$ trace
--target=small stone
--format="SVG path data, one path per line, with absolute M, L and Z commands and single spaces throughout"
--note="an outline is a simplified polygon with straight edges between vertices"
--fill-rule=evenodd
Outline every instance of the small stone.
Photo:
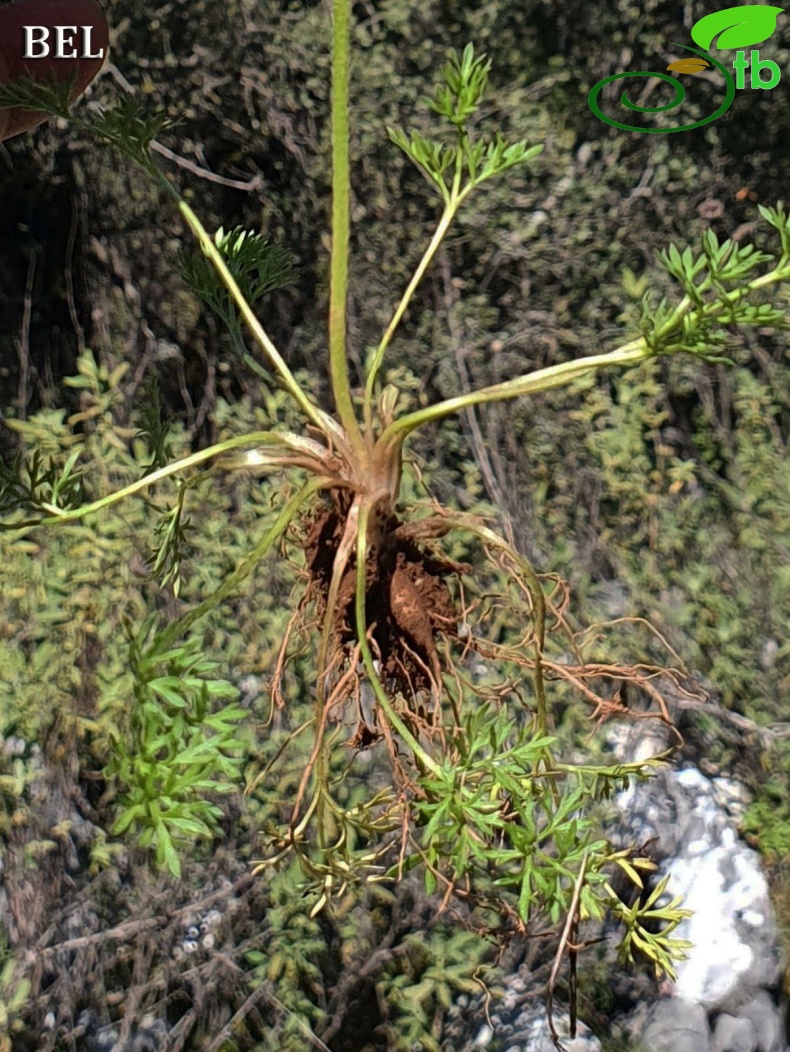
M 771 669 L 776 663 L 776 658 L 779 648 L 778 642 L 774 639 L 770 639 L 766 641 L 761 650 L 759 659 L 764 669 Z
M 658 1001 L 651 1012 L 650 1019 L 642 1037 L 643 1045 L 652 1052 L 710 1052 L 710 1033 L 705 1009 L 699 1004 L 693 1004 L 675 997 Z
M 722 1013 L 717 1019 L 715 1024 L 712 1047 L 712 1052 L 755 1052 L 757 1045 L 757 1037 L 754 1027 L 749 1020 Z
M 92 1047 L 95 1052 L 113 1052 L 118 1041 L 119 1035 L 118 1031 L 112 1028 L 105 1028 L 95 1035 Z
M 698 215 L 702 218 L 711 220 L 719 218 L 724 215 L 724 205 L 718 198 L 705 198 L 697 207 Z
M 765 990 L 760 990 L 752 999 L 738 1009 L 738 1016 L 743 1020 L 750 1022 L 756 1033 L 756 1046 L 759 1052 L 782 1052 L 785 1047 L 785 1042 L 783 1036 L 783 1023 L 781 1010 Z
M 222 914 L 219 910 L 213 909 L 208 912 L 203 919 L 200 925 L 200 929 L 203 934 L 218 926 L 221 922 L 222 918 Z
M 492 1028 L 487 1025 L 483 1025 L 474 1042 L 474 1048 L 486 1048 L 490 1043 L 494 1035 Z

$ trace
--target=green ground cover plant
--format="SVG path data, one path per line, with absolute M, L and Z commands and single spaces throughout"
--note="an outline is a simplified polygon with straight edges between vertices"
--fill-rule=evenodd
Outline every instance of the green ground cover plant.
M 346 345 L 349 223 L 349 3 L 336 0 L 333 10 L 332 87 L 332 228 L 328 359 L 335 414 L 324 409 L 306 381 L 292 372 L 253 310 L 256 299 L 289 277 L 288 257 L 251 231 L 206 232 L 190 204 L 155 163 L 150 146 L 168 123 L 127 103 L 76 124 L 126 153 L 166 192 L 194 235 L 201 254 L 181 260 L 182 276 L 228 326 L 239 361 L 258 375 L 269 397 L 270 420 L 197 451 L 175 455 L 157 413 L 145 415 L 135 439 L 145 450 L 126 464 L 133 481 L 91 478 L 81 467 L 76 434 L 47 450 L 27 424 L 15 428 L 35 445 L 2 470 L 5 528 L 18 538 L 42 527 L 81 525 L 87 545 L 102 533 L 99 525 L 120 502 L 136 496 L 159 514 L 148 563 L 161 589 L 180 597 L 194 496 L 222 473 L 265 474 L 276 480 L 266 491 L 279 502 L 252 527 L 256 539 L 216 586 L 176 618 L 141 610 L 125 620 L 130 652 L 124 681 L 104 695 L 133 699 L 122 732 L 108 735 L 107 777 L 119 784 L 117 835 L 131 834 L 176 876 L 189 838 L 211 839 L 222 812 L 207 796 L 232 784 L 249 743 L 231 683 L 212 677 L 217 664 L 203 656 L 202 620 L 219 612 L 271 553 L 296 556 L 299 582 L 273 663 L 272 717 L 297 702 L 295 660 L 308 668 L 313 714 L 285 736 L 248 786 L 249 793 L 275 797 L 257 874 L 297 862 L 311 919 L 339 909 L 352 890 L 421 873 L 428 891 L 463 903 L 490 934 L 554 929 L 559 959 L 576 941 L 578 923 L 613 913 L 622 924 L 621 957 L 650 960 L 657 974 L 671 974 L 685 946 L 671 936 L 684 910 L 662 900 L 664 881 L 630 905 L 612 889 L 612 873 L 620 871 L 639 889 L 654 865 L 637 850 L 616 851 L 596 829 L 592 807 L 634 777 L 646 777 L 667 755 L 623 765 L 565 761 L 554 724 L 555 706 L 573 696 L 595 724 L 612 715 L 629 715 L 621 696 L 626 685 L 642 693 L 642 715 L 670 721 L 661 693 L 661 674 L 684 690 L 677 671 L 592 659 L 566 621 L 567 590 L 558 578 L 540 573 L 480 515 L 438 504 L 421 494 L 419 465 L 408 459 L 408 440 L 423 429 L 472 408 L 580 383 L 604 369 L 624 369 L 682 353 L 712 364 L 724 361 L 729 325 L 780 326 L 785 321 L 767 293 L 790 277 L 790 225 L 784 206 L 759 209 L 780 239 L 779 257 L 706 233 L 699 252 L 670 246 L 660 260 L 683 294 L 676 302 L 644 292 L 636 337 L 614 351 L 575 359 L 415 409 L 409 388 L 385 370 L 389 345 L 460 209 L 485 183 L 537 158 L 540 148 L 481 131 L 479 113 L 490 66 L 471 46 L 449 58 L 430 104 L 443 126 L 433 138 L 392 128 L 389 139 L 409 156 L 436 190 L 442 211 L 433 235 L 379 343 L 369 349 L 362 389 L 352 388 Z M 110 411 L 114 380 L 84 357 L 80 375 L 93 400 L 72 428 Z M 354 762 L 378 745 L 389 760 L 389 775 L 367 791 L 349 791 Z M 17 84 L 0 101 L 69 114 L 62 96 Z M 467 978 L 435 965 L 430 995 L 440 1006 Z M 435 1030 L 437 1007 L 416 986 L 425 1031 Z M 281 783 L 295 748 L 305 753 L 297 782 Z M 164 483 L 176 487 L 165 507 L 149 495 Z

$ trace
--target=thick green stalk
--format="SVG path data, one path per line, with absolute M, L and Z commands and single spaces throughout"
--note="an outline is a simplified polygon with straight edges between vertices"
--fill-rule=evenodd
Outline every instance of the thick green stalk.
M 590 356 L 544 369 L 441 402 L 407 415 L 392 423 L 381 436 L 381 442 L 404 440 L 411 432 L 425 424 L 483 403 L 508 400 L 566 385 L 585 373 L 612 366 L 624 367 L 635 365 L 652 357 L 656 352 L 651 349 L 644 337 L 639 337 L 617 349 L 602 355 Z M 667 338 L 672 332 L 680 330 L 686 316 L 714 317 L 732 304 L 720 299 L 695 309 L 690 298 L 686 295 L 666 322 L 653 336 L 656 341 Z M 787 267 L 779 266 L 774 270 L 753 280 L 733 294 L 736 304 L 751 293 L 785 280 L 790 276 Z
M 301 440 L 296 436 L 272 432 L 253 432 L 246 435 L 237 436 L 197 452 L 144 476 L 127 486 L 79 508 L 64 510 L 50 508 L 52 514 L 46 517 L 10 524 L 0 524 L 0 530 L 17 530 L 34 526 L 73 522 L 95 512 L 119 502 L 178 472 L 197 465 L 219 455 L 245 445 L 272 444 L 292 448 L 289 438 L 293 438 L 298 444 Z
M 352 399 L 346 354 L 346 312 L 350 225 L 349 102 L 350 0 L 333 0 L 332 84 L 331 93 L 332 178 L 332 214 L 329 323 L 329 339 L 330 375 L 336 407 L 341 424 L 355 450 L 361 452 L 364 446 Z
M 442 181 L 442 195 L 445 202 L 445 207 L 437 228 L 403 296 L 371 362 L 366 382 L 364 409 L 366 426 L 370 432 L 372 425 L 373 393 L 376 378 L 389 344 L 417 288 L 463 202 L 473 189 L 473 184 L 468 184 L 462 191 L 461 186 L 463 170 L 463 153 L 462 146 L 466 132 L 460 131 L 459 136 L 459 144 L 453 181 L 449 190 Z
M 590 356 L 553 366 L 441 402 L 407 415 L 392 423 L 382 435 L 380 441 L 384 443 L 394 440 L 402 441 L 417 428 L 479 404 L 512 399 L 567 385 L 575 379 L 589 372 L 612 366 L 624 366 L 635 365 L 652 357 L 654 353 L 648 346 L 644 338 L 640 337 L 616 350 L 602 355 Z
M 162 183 L 167 185 L 180 211 L 199 242 L 204 252 L 210 259 L 257 342 L 264 351 L 286 389 L 308 418 L 325 434 L 335 430 L 328 427 L 326 415 L 316 406 L 302 389 L 258 320 L 229 270 L 221 254 L 195 214 L 166 177 L 162 176 Z
M 327 699 L 329 670 L 328 661 L 337 615 L 337 602 L 341 584 L 354 545 L 357 517 L 360 498 L 356 497 L 350 508 L 341 540 L 335 555 L 329 587 L 327 591 L 326 606 L 317 662 L 318 678 L 316 689 L 316 711 L 315 715 L 316 743 L 308 765 L 308 771 L 315 763 L 316 792 L 318 796 L 318 834 L 320 847 L 325 850 L 327 839 L 326 834 L 328 789 L 329 747 L 325 732 L 328 715 L 326 703 Z M 300 801 L 301 791 L 297 796 L 297 807 Z
M 457 211 L 460 201 L 456 200 L 446 206 L 436 231 L 419 264 L 393 316 L 369 366 L 366 384 L 364 409 L 366 426 L 370 429 L 372 425 L 374 385 L 386 351 L 418 285 L 422 279 L 449 227 Z
M 302 389 L 258 320 L 252 308 L 242 293 L 215 244 L 196 215 L 186 202 L 174 184 L 159 168 L 148 150 L 143 158 L 120 139 L 110 138 L 111 142 L 145 170 L 172 199 L 201 246 L 204 253 L 211 261 L 247 325 L 286 389 L 308 418 L 325 435 L 340 433 L 337 423 L 314 403 Z M 73 118 L 74 125 L 90 132 L 96 131 L 90 123 Z

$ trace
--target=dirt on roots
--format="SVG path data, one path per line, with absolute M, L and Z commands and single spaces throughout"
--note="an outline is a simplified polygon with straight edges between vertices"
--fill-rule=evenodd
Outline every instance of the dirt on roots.
M 372 526 L 366 571 L 366 619 L 375 659 L 379 660 L 380 676 L 389 691 L 400 692 L 406 697 L 416 697 L 420 692 L 440 690 L 442 669 L 437 643 L 439 636 L 457 636 L 460 615 L 446 579 L 469 571 L 470 567 L 454 562 L 426 549 L 413 537 L 400 534 L 401 521 L 393 514 L 381 514 Z M 325 610 L 335 558 L 345 530 L 350 503 L 348 495 L 335 491 L 312 515 L 303 544 L 310 578 L 308 597 L 317 599 L 320 611 Z M 341 579 L 333 621 L 335 648 L 344 648 L 357 642 L 355 602 L 357 568 L 356 559 L 352 554 Z

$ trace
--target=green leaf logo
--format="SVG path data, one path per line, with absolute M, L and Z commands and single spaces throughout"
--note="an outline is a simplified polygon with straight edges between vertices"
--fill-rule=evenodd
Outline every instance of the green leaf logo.
M 783 12 L 783 8 L 751 4 L 730 8 L 707 15 L 696 22 L 691 30 L 692 39 L 699 47 L 710 51 L 714 38 L 718 37 L 716 48 L 721 49 L 743 48 L 761 43 L 770 37 L 776 28 L 777 15 Z

